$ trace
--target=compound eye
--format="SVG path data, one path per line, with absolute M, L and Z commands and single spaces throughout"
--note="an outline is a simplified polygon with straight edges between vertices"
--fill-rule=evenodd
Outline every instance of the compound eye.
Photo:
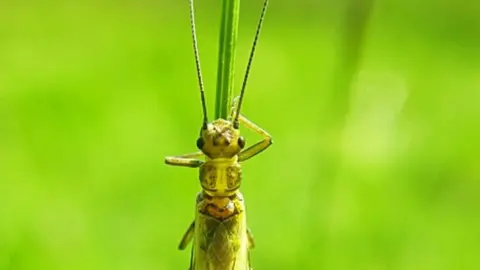
M 238 144 L 241 149 L 243 149 L 245 145 L 245 143 L 246 143 L 244 138 L 241 136 L 238 138 Z
M 203 146 L 204 146 L 204 142 L 203 137 L 202 139 L 201 137 L 197 139 L 196 144 L 198 149 L 201 150 L 202 150 Z

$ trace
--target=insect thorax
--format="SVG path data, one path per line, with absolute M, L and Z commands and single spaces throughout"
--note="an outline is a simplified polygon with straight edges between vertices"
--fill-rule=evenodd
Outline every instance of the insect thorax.
M 245 208 L 243 199 L 243 195 L 237 190 L 233 195 L 227 196 L 212 196 L 208 195 L 205 191 L 201 191 L 197 196 L 196 204 L 198 213 L 221 222 L 231 219 L 231 218 L 244 212 Z
M 230 196 L 235 193 L 235 191 L 239 189 L 242 177 L 242 172 L 241 165 L 237 161 L 237 156 L 231 158 L 219 159 L 221 158 L 207 160 L 200 168 L 199 179 L 202 187 L 209 196 Z

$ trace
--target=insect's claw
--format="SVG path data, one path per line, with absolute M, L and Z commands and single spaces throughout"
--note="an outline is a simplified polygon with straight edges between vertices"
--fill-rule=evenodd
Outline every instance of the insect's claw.
M 236 96 L 236 98 L 235 96 L 232 102 L 234 106 L 235 107 L 236 107 L 240 99 L 240 96 Z
M 231 112 L 231 119 L 234 119 L 236 115 L 237 108 L 240 98 L 240 96 L 235 96 L 237 97 L 234 97 L 232 101 Z

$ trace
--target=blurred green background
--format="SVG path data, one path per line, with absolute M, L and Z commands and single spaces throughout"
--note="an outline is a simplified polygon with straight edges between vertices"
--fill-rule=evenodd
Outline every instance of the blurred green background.
M 247 203 L 248 221 L 257 242 L 252 254 L 254 269 L 478 269 L 480 265 L 480 16 L 480 1 L 359 1 L 271 0 L 249 82 L 243 113 L 272 134 L 276 142 L 268 151 L 244 164 L 243 192 Z M 202 117 L 192 51 L 187 1 L 56 1 L 3 1 L 0 5 L 0 269 L 187 269 L 190 253 L 175 248 L 194 215 L 195 194 L 200 190 L 196 170 L 168 167 L 163 162 L 163 156 L 193 152 Z M 213 112 L 220 10 L 220 1 L 206 0 L 196 2 L 198 35 L 209 108 Z M 262 1 L 243 0 L 238 45 L 236 83 L 238 91 Z M 246 131 L 247 145 L 260 138 Z

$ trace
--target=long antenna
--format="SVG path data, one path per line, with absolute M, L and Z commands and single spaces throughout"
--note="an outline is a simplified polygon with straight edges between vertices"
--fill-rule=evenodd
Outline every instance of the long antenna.
M 191 33 L 192 31 L 193 46 L 196 66 L 197 74 L 198 79 L 199 83 L 201 99 L 203 111 L 203 128 L 207 128 L 208 119 L 207 115 L 206 102 L 205 98 L 204 87 L 201 71 L 200 60 L 199 56 L 197 40 L 196 33 L 195 21 L 194 12 L 194 5 L 193 0 L 189 0 L 190 11 Z
M 240 113 L 241 107 L 243 100 L 244 95 L 247 81 L 249 74 L 255 51 L 260 32 L 269 1 L 265 0 L 263 6 L 259 22 L 257 26 L 256 32 L 253 43 L 248 62 L 240 94 L 236 115 L 234 121 L 234 126 L 238 127 L 238 118 Z

